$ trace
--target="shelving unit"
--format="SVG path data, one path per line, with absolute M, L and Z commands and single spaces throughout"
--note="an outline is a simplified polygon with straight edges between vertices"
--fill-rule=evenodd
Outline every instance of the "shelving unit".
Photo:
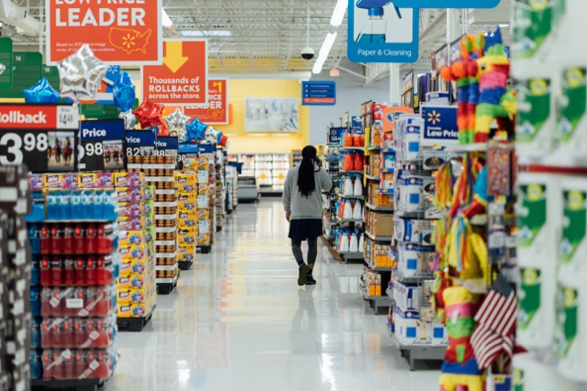
M 279 195 L 283 193 L 286 177 L 289 170 L 292 167 L 290 154 L 284 153 L 257 153 L 253 154 L 231 154 L 233 161 L 235 155 L 237 158 L 237 162 L 243 164 L 240 177 L 255 177 L 260 189 L 261 195 Z

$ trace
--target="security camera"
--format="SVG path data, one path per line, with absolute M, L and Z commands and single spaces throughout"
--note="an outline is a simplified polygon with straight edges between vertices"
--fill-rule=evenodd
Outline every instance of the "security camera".
M 315 53 L 314 49 L 310 47 L 307 47 L 303 49 L 301 53 L 301 57 L 306 60 L 309 61 L 313 59 L 315 55 Z

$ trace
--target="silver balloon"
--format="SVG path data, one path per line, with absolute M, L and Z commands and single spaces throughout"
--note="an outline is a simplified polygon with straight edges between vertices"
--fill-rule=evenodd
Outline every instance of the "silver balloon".
M 219 131 L 212 127 L 208 127 L 205 133 L 205 139 L 207 144 L 217 144 L 218 142 L 218 137 Z
M 168 125 L 169 131 L 176 130 L 181 130 L 186 131 L 186 127 L 189 122 L 191 118 L 183 113 L 178 107 L 173 113 L 164 118 Z
M 0 63 L 0 75 L 2 75 L 2 73 L 6 70 L 6 66 Z
M 96 95 L 103 79 L 109 67 L 98 59 L 88 45 L 84 44 L 78 51 L 60 62 L 58 67 L 61 83 L 61 95 L 71 98 L 76 103 L 83 99 L 93 99 Z
M 128 110 L 130 111 L 120 113 L 119 116 L 120 119 L 123 119 L 125 128 L 126 130 L 130 130 L 134 129 L 137 123 L 137 119 L 135 115 L 133 114 L 132 110 Z
M 185 143 L 187 138 L 187 130 L 183 129 L 174 129 L 170 131 L 170 134 L 173 136 L 177 136 L 178 138 L 179 143 Z

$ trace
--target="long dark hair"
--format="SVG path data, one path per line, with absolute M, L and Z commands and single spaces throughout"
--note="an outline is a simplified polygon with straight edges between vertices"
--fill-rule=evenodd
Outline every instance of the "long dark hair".
M 316 188 L 316 185 L 314 175 L 314 164 L 316 160 L 317 152 L 316 148 L 312 146 L 306 146 L 302 151 L 302 155 L 303 159 L 300 165 L 298 176 L 298 185 L 299 189 L 303 196 L 309 197 Z

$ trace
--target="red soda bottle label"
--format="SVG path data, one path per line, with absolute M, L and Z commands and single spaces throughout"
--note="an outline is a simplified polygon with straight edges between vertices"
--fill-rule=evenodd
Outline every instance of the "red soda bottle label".
M 96 285 L 97 283 L 97 279 L 96 272 L 97 274 L 96 265 L 96 258 L 93 256 L 89 256 L 86 262 L 86 267 L 85 280 L 87 285 Z
M 83 257 L 79 257 L 76 261 L 75 268 L 75 285 L 86 285 L 85 276 L 85 268 L 86 262 L 84 258 Z
M 73 286 L 71 285 L 76 285 L 75 274 L 75 266 L 76 262 L 74 259 L 70 258 L 66 258 L 63 263 L 64 271 L 64 280 L 63 278 L 64 285 Z
M 42 286 L 50 286 L 52 282 L 51 267 L 49 257 L 45 256 L 42 257 L 40 264 L 40 281 Z
M 54 256 L 51 261 L 51 285 L 63 285 L 63 260 L 58 256 Z

